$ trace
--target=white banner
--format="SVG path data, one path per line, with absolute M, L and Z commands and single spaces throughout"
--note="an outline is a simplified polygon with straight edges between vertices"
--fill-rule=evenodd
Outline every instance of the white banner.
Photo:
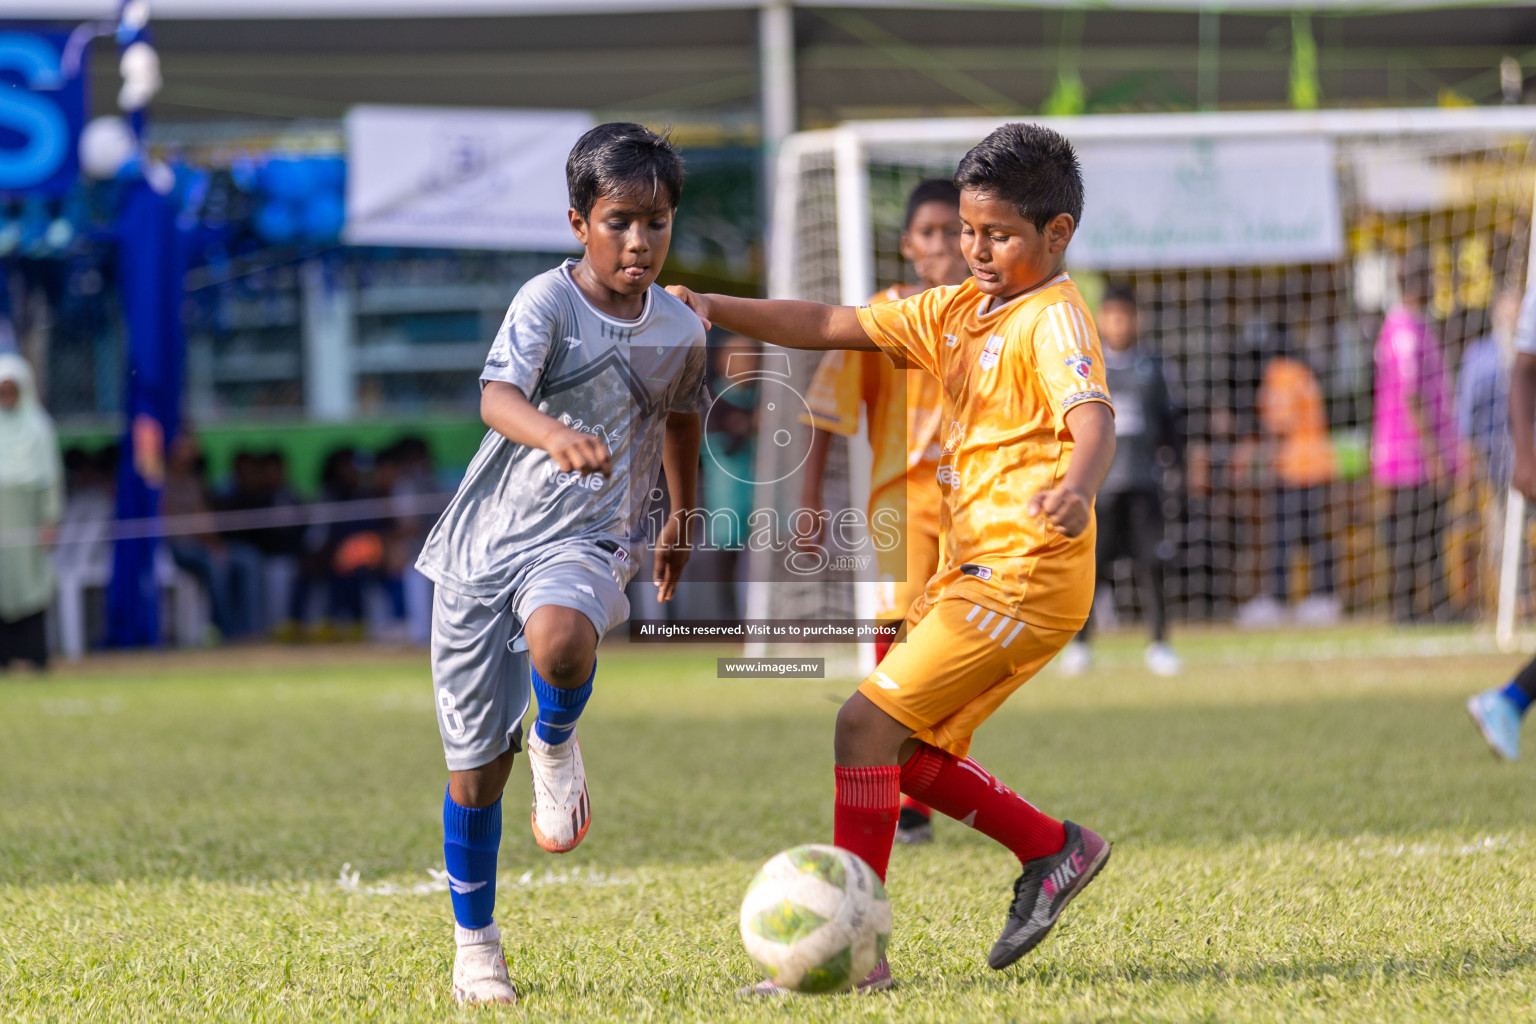
M 594 122 L 586 112 L 564 111 L 358 106 L 346 118 L 348 162 L 345 240 L 350 244 L 567 251 L 577 248 L 568 224 L 565 164 L 570 148 Z
M 1333 142 L 1319 135 L 1272 139 L 1200 138 L 1159 142 L 1086 142 L 1078 147 L 1084 173 L 1086 196 L 1084 219 L 1068 251 L 1069 266 L 1100 270 L 1142 268 L 1224 266 L 1332 261 L 1344 252 Z

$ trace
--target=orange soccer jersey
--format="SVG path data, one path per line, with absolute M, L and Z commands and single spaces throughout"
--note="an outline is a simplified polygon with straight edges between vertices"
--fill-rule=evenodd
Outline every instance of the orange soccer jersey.
M 1024 510 L 1032 495 L 1060 485 L 1074 448 L 1064 415 L 1081 402 L 1110 402 L 1098 336 L 1088 309 L 1068 276 L 1063 274 L 993 310 L 973 281 L 929 290 L 905 300 L 860 307 L 858 317 L 869 336 L 900 365 L 916 365 L 939 379 L 943 395 L 940 462 L 935 472 L 943 494 L 941 521 L 944 549 L 939 570 L 929 585 L 926 600 L 960 596 L 993 611 L 1050 630 L 1078 630 L 1085 622 L 1094 594 L 1094 528 L 1072 539 L 1055 533 L 1044 518 L 1030 519 Z
M 938 430 L 941 418 L 942 395 L 937 379 L 922 369 L 898 370 L 889 359 L 877 353 L 830 351 L 823 358 L 806 394 L 813 426 L 849 437 L 858 432 L 860 404 L 867 410 L 869 439 L 873 458 L 870 494 L 871 507 L 886 501 L 898 505 L 903 497 L 893 492 L 904 483 L 907 515 L 917 528 L 937 535 L 941 496 L 936 477 L 939 455 Z M 897 301 L 900 295 L 894 287 L 871 298 L 871 303 Z

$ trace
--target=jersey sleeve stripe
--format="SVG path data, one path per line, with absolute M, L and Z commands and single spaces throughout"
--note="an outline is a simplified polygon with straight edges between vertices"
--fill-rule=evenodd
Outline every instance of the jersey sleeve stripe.
M 1064 339 L 1066 335 L 1065 326 L 1060 315 L 1060 309 L 1059 304 L 1048 307 L 1047 312 L 1056 343 L 1059 351 L 1064 353 L 1066 349 Z
M 1080 310 L 1071 303 L 1062 302 L 1051 305 L 1046 311 L 1057 341 L 1058 351 L 1088 351 L 1088 332 Z
M 1090 334 L 1083 309 L 1073 304 L 1070 308 L 1077 330 L 1079 349 L 1084 352 L 1090 351 Z

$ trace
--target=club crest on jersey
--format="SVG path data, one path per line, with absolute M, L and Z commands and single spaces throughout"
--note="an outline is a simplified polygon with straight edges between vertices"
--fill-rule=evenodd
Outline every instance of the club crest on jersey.
M 1065 363 L 1076 375 L 1085 380 L 1091 379 L 1092 359 L 1086 356 L 1078 355 L 1066 358 Z
M 994 334 L 989 337 L 979 359 L 980 368 L 984 371 L 989 371 L 997 365 L 1005 340 L 1003 336 Z

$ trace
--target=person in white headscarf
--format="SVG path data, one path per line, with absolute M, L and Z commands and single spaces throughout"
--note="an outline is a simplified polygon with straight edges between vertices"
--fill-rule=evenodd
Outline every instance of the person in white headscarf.
M 0 671 L 15 661 L 31 661 L 41 669 L 47 666 L 45 612 L 53 597 L 55 581 L 48 549 L 63 511 L 64 494 L 61 458 L 52 422 L 38 401 L 30 366 L 16 354 L 0 353 Z

